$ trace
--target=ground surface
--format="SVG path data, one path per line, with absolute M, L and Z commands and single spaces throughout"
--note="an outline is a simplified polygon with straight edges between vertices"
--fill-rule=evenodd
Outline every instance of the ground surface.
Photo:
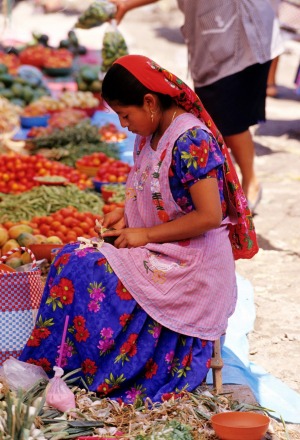
M 285 53 L 281 56 L 277 77 L 280 94 L 278 98 L 267 98 L 267 114 L 268 122 L 252 129 L 256 145 L 257 153 L 256 166 L 263 188 L 263 197 L 255 217 L 255 224 L 259 239 L 260 251 L 251 261 L 237 261 L 237 271 L 253 284 L 257 317 L 254 330 L 249 336 L 250 346 L 250 359 L 281 380 L 296 391 L 300 393 L 300 96 L 295 94 L 294 81 L 300 58 L 300 41 L 287 39 L 285 45 Z M 127 42 L 130 52 L 147 55 L 175 73 L 191 85 L 191 81 L 187 73 L 187 53 L 179 29 L 182 17 L 176 6 L 175 0 L 166 0 L 155 5 L 144 7 L 129 13 L 119 27 Z M 28 39 L 32 30 L 50 33 L 53 44 L 63 38 L 76 21 L 76 15 L 61 13 L 44 15 L 34 10 L 30 2 L 21 1 L 16 7 L 10 29 L 5 31 L 5 35 Z M 78 31 L 80 41 L 92 48 L 100 49 L 104 27 L 86 31 L 82 30 Z

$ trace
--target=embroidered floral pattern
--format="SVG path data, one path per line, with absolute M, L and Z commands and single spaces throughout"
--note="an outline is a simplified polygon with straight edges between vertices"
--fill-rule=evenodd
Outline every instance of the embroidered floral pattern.
M 163 284 L 166 280 L 166 272 L 153 267 L 152 266 L 147 260 L 144 260 L 144 265 L 146 272 L 146 273 L 151 272 L 152 274 L 152 278 L 153 282 L 160 284 Z
M 138 169 L 134 172 L 134 179 L 133 177 L 134 186 L 135 190 L 142 191 L 143 191 L 145 183 L 149 176 L 151 170 L 151 166 L 150 165 L 146 165 L 148 166 L 142 171 Z
M 160 174 L 160 169 L 161 167 L 166 154 L 166 150 L 164 150 L 161 155 L 160 159 L 154 170 L 153 174 L 152 175 L 151 185 L 152 199 L 153 203 L 156 208 L 159 219 L 163 222 L 165 222 L 169 221 L 169 217 L 167 213 L 164 208 L 164 204 L 161 193 L 160 188 L 159 178 Z

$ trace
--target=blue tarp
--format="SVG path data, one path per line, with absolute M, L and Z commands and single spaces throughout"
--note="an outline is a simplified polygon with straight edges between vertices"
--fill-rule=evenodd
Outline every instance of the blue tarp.
M 118 116 L 114 113 L 111 112 L 107 111 L 100 111 L 95 113 L 92 119 L 92 123 L 99 126 L 102 126 L 109 122 L 114 123 L 117 128 L 121 131 L 123 131 L 127 134 L 127 138 L 123 141 L 119 143 L 120 145 L 120 159 L 132 165 L 133 163 L 133 158 L 132 154 L 135 136 L 135 135 L 128 131 L 128 130 L 121 127 Z
M 273 411 L 270 415 L 279 419 L 282 417 L 287 423 L 300 423 L 300 395 L 286 385 L 280 380 L 267 372 L 262 368 L 254 363 L 249 361 L 248 357 L 249 353 L 249 346 L 247 334 L 253 330 L 255 318 L 254 292 L 251 283 L 246 279 L 237 274 L 238 288 L 238 300 L 236 310 L 229 320 L 228 328 L 222 346 L 222 356 L 224 363 L 222 374 L 223 384 L 236 384 L 249 386 L 253 393 L 257 401 L 260 405 Z M 212 375 L 210 371 L 208 378 L 208 383 L 212 384 Z

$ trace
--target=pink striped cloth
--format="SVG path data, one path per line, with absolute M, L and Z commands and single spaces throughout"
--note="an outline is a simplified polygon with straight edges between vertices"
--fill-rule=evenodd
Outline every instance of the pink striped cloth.
M 237 294 L 235 272 L 235 265 L 227 226 L 232 221 L 227 217 L 220 227 L 190 240 L 161 244 L 149 243 L 146 247 L 119 249 L 105 243 L 101 250 L 124 285 L 144 310 L 154 319 L 164 326 L 176 332 L 209 340 L 216 340 L 226 331 L 228 319 L 235 307 Z M 150 139 L 137 137 L 135 148 L 135 163 L 127 181 L 125 210 L 127 222 L 130 227 L 149 227 L 184 215 L 181 209 L 174 201 L 169 185 L 168 173 L 171 162 L 173 146 L 179 136 L 188 129 L 201 126 L 201 121 L 191 114 L 186 113 L 177 117 L 166 131 L 160 141 L 157 150 L 153 151 L 150 146 Z M 203 129 L 209 131 L 207 127 L 203 125 Z

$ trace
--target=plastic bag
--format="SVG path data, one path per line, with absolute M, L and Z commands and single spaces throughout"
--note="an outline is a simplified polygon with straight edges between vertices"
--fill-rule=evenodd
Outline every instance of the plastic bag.
M 122 56 L 128 54 L 128 48 L 125 40 L 123 36 L 117 27 L 115 23 L 110 24 L 108 30 L 104 34 L 102 44 L 102 48 L 101 53 L 102 59 L 101 72 L 107 72 L 108 70 L 115 61 Z
M 16 390 L 20 388 L 26 391 L 30 389 L 34 384 L 40 380 L 44 379 L 48 381 L 49 379 L 42 367 L 24 362 L 18 360 L 12 357 L 11 357 L 3 362 L 3 373 L 4 378 L 12 390 Z
M 117 10 L 116 5 L 106 0 L 97 0 L 92 3 L 79 17 L 77 22 L 75 25 L 76 28 L 89 29 L 94 27 L 99 26 L 113 18 L 114 18 Z
M 50 380 L 49 384 L 46 390 L 46 403 L 51 406 L 63 412 L 67 411 L 76 407 L 75 398 L 74 394 L 69 388 L 62 378 L 61 378 L 64 373 L 63 369 L 59 367 L 55 366 L 53 368 L 55 372 L 55 376 Z

